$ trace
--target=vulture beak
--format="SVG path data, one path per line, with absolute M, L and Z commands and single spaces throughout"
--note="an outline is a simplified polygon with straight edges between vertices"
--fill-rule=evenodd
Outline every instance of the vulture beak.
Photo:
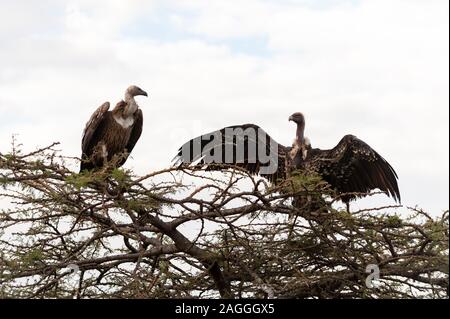
M 147 92 L 146 92 L 142 90 L 141 89 L 140 95 L 142 95 L 148 97 L 148 96 Z
M 291 115 L 288 120 L 289 121 L 294 121 L 294 119 L 292 115 Z

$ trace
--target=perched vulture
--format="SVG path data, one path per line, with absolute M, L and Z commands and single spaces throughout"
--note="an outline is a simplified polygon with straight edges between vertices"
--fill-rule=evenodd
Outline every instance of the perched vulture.
M 118 160 L 118 166 L 123 165 L 132 151 L 142 132 L 143 118 L 143 114 L 133 97 L 140 95 L 148 96 L 146 92 L 136 86 L 132 85 L 125 92 L 125 97 L 123 101 L 118 102 L 112 111 L 109 111 L 110 103 L 106 102 L 95 111 L 87 123 L 84 130 L 82 140 L 82 157 L 80 171 L 94 169 L 102 167 L 107 161 L 111 161 L 116 156 L 121 156 Z
M 205 134 L 186 142 L 178 151 L 175 165 L 185 166 L 196 162 L 207 170 L 217 170 L 222 169 L 228 165 L 237 166 L 253 174 L 258 174 L 274 183 L 281 181 L 289 177 L 291 171 L 296 170 L 318 174 L 340 194 L 343 195 L 341 199 L 347 204 L 352 199 L 363 196 L 373 189 L 379 189 L 400 203 L 400 194 L 397 182 L 397 174 L 388 162 L 366 143 L 352 135 L 345 135 L 334 148 L 327 150 L 312 148 L 309 139 L 304 136 L 305 122 L 303 114 L 299 112 L 290 116 L 288 120 L 297 123 L 296 136 L 292 147 L 283 146 L 274 140 L 258 126 L 253 124 L 248 124 L 226 127 L 220 130 Z

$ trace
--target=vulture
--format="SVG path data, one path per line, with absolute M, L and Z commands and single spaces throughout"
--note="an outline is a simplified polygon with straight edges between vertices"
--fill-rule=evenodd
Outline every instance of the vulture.
M 82 142 L 82 151 L 80 171 L 96 169 L 100 168 L 107 162 L 113 159 L 117 160 L 117 166 L 120 167 L 126 162 L 128 156 L 132 151 L 142 132 L 143 120 L 143 115 L 141 110 L 137 104 L 134 97 L 139 95 L 148 96 L 146 92 L 134 85 L 126 88 L 124 100 L 117 103 L 113 110 L 109 111 L 110 103 L 106 102 L 99 107 L 92 115 L 86 125 L 83 133 Z
M 206 170 L 220 170 L 230 166 L 241 168 L 252 174 L 258 174 L 273 183 L 278 183 L 290 177 L 292 171 L 299 170 L 307 174 L 312 173 L 317 174 L 330 185 L 340 195 L 340 199 L 348 206 L 349 201 L 358 197 L 362 197 L 374 189 L 378 189 L 400 203 L 400 194 L 397 182 L 398 177 L 395 171 L 387 161 L 366 143 L 353 135 L 345 135 L 334 148 L 325 150 L 312 147 L 309 139 L 304 136 L 305 120 L 303 113 L 298 112 L 289 116 L 289 120 L 297 124 L 295 139 L 291 147 L 283 146 L 270 137 L 265 131 L 255 124 L 249 124 L 230 126 L 217 131 L 202 135 L 188 141 L 179 148 L 174 160 L 176 166 L 182 167 L 191 165 L 195 163 Z

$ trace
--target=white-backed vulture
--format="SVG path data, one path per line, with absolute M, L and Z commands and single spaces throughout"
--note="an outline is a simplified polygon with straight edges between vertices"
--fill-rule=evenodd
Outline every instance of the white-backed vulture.
M 120 156 L 117 159 L 117 166 L 123 165 L 132 151 L 142 132 L 143 120 L 143 115 L 141 110 L 135 101 L 134 97 L 139 95 L 148 96 L 146 92 L 136 86 L 132 85 L 126 89 L 124 99 L 117 103 L 113 110 L 109 112 L 110 103 L 106 102 L 99 107 L 92 115 L 86 125 L 83 133 L 82 142 L 82 153 L 80 171 L 96 169 L 101 167 L 107 162 L 112 160 L 116 156 Z
M 283 146 L 274 140 L 257 125 L 249 124 L 230 126 L 217 131 L 202 135 L 187 142 L 179 149 L 176 158 L 176 165 L 190 165 L 195 162 L 206 170 L 217 170 L 224 169 L 224 165 L 237 166 L 253 174 L 259 174 L 274 183 L 287 178 L 292 170 L 297 170 L 318 174 L 340 194 L 345 195 L 340 198 L 347 204 L 352 199 L 363 196 L 374 189 L 379 189 L 400 203 L 400 194 L 397 182 L 397 174 L 388 162 L 365 142 L 352 135 L 345 135 L 334 148 L 327 150 L 312 148 L 309 139 L 304 137 L 305 121 L 303 113 L 297 112 L 290 116 L 288 120 L 297 123 L 296 135 L 292 147 Z

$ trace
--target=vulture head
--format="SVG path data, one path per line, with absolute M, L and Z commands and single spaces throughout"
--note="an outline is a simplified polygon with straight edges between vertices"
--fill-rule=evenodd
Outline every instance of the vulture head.
M 297 124 L 296 140 L 295 138 L 294 143 L 295 144 L 302 145 L 310 148 L 310 144 L 309 139 L 304 136 L 305 123 L 305 119 L 303 114 L 300 112 L 296 112 L 289 117 L 289 121 L 292 121 Z
M 123 107 L 118 109 L 118 110 L 122 110 L 121 113 L 122 117 L 128 117 L 132 115 L 137 111 L 138 107 L 138 106 L 134 98 L 134 97 L 139 95 L 148 96 L 148 95 L 145 91 L 138 87 L 134 85 L 130 85 L 125 92 L 125 103 L 120 103 L 117 105 L 123 104 L 124 108 Z
M 305 122 L 304 115 L 300 112 L 296 112 L 289 117 L 289 121 L 292 121 L 298 124 L 299 125 L 303 125 L 304 127 Z
M 138 87 L 134 85 L 132 85 L 128 87 L 125 93 L 126 96 L 130 96 L 132 97 L 140 95 L 147 96 L 149 95 L 145 92 L 145 91 Z

